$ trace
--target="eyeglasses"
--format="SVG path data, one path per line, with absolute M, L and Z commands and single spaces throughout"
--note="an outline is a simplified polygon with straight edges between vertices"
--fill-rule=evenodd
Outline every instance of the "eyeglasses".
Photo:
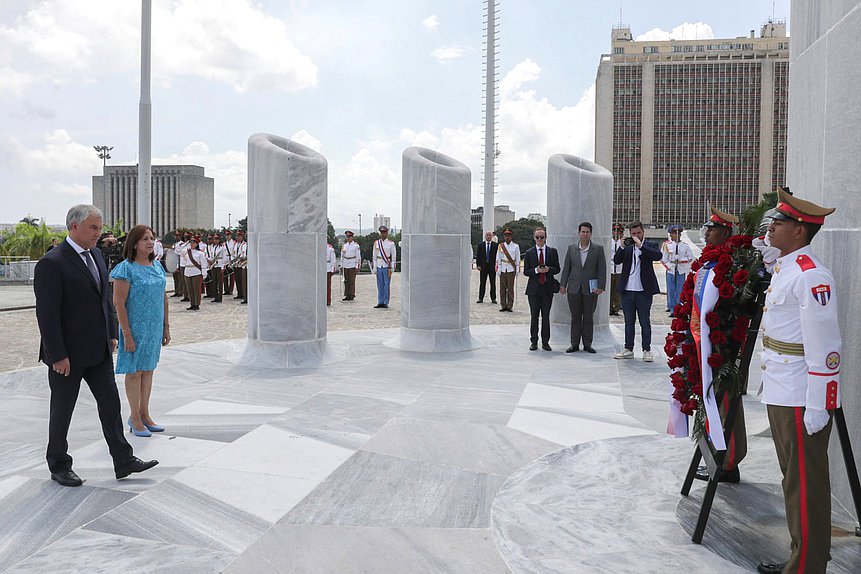
M 537 235 L 533 237 L 536 239 L 545 239 L 545 236 L 543 235 Z

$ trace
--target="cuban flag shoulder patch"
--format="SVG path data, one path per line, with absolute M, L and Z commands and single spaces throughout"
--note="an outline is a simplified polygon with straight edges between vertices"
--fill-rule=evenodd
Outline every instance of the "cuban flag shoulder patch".
M 811 288 L 812 295 L 816 300 L 819 303 L 823 306 L 827 305 L 831 297 L 831 290 L 830 285 L 826 284 L 821 284 Z

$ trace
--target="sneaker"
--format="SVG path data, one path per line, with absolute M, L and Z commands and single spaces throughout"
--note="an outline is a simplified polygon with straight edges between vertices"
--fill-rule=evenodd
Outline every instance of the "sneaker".
M 614 359 L 631 359 L 635 356 L 634 355 L 633 351 L 629 349 L 624 349 L 623 351 L 619 352 L 614 355 Z
M 653 362 L 654 359 L 651 351 L 643 351 L 643 361 L 648 362 Z

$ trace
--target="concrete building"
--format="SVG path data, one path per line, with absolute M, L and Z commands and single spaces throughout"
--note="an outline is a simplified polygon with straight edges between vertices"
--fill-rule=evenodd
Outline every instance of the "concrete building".
M 515 212 L 510 209 L 509 205 L 496 205 L 494 209 L 494 228 L 498 227 L 516 219 Z M 484 208 L 482 207 L 471 209 L 471 224 L 474 226 L 482 227 L 483 223 L 482 220 Z
M 151 185 L 152 201 L 152 227 L 158 236 L 177 228 L 201 228 L 210 229 L 214 227 L 214 179 L 204 176 L 204 167 L 190 165 L 164 165 L 152 167 Z M 111 226 L 122 217 L 126 231 L 137 223 L 137 165 L 129 166 L 107 166 L 102 176 L 93 176 L 93 204 L 102 210 L 105 224 Z
M 392 231 L 391 226 L 391 218 L 382 214 L 375 214 L 374 219 L 374 224 L 373 231 L 379 230 L 379 227 L 384 225 Z
M 705 221 L 709 202 L 734 214 L 785 183 L 789 63 L 789 44 L 785 22 L 769 22 L 761 27 L 759 38 L 752 29 L 749 36 L 729 39 L 634 41 L 629 27 L 612 29 L 610 54 L 603 54 L 596 78 L 596 114 L 595 161 L 614 173 L 614 220 L 625 222 L 637 220 L 661 226 L 673 223 L 695 226 Z
M 527 214 L 526 218 L 533 220 L 538 221 L 545 226 L 547 223 L 547 216 L 536 212 Z

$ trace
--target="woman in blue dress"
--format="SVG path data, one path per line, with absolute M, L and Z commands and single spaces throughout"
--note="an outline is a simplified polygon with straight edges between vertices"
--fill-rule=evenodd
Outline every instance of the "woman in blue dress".
M 113 269 L 111 275 L 114 280 L 114 300 L 120 329 L 116 373 L 125 375 L 125 389 L 130 408 L 129 430 L 138 436 L 151 436 L 151 432 L 162 432 L 164 428 L 156 424 L 149 413 L 149 402 L 152 390 L 153 372 L 159 361 L 161 346 L 169 344 L 170 337 L 164 269 L 154 261 L 154 231 L 146 225 L 137 225 L 128 233 L 123 252 L 124 260 Z

